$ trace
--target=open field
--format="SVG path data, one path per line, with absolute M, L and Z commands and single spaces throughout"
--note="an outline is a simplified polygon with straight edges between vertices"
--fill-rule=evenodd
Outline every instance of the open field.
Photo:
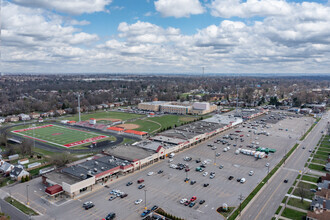
M 67 147 L 67 148 L 71 147 L 84 145 L 89 143 L 107 139 L 109 138 L 109 136 L 103 135 L 96 133 L 83 130 L 76 129 L 64 126 L 50 124 L 40 126 L 36 127 L 28 127 L 16 130 L 10 131 L 18 135 L 36 140 L 42 142 L 51 144 L 56 146 L 63 147 Z
M 164 116 L 156 117 L 152 117 L 141 120 L 141 119 L 131 122 L 131 124 L 135 124 L 139 126 L 139 127 L 133 130 L 144 131 L 150 133 L 152 133 L 158 130 L 170 128 L 169 127 L 179 126 L 183 124 L 184 123 L 196 120 L 199 117 L 189 116 L 168 115 L 162 115 Z
M 102 120 L 99 120 L 100 123 L 103 120 L 112 119 L 126 120 L 131 119 L 142 117 L 143 115 L 136 114 L 130 113 L 121 112 L 111 111 L 102 111 L 98 112 L 81 114 L 81 120 L 83 121 L 91 119 L 89 118 L 102 119 Z M 70 120 L 78 121 L 79 119 L 79 117 L 77 113 L 76 115 L 69 117 L 63 117 L 63 119 Z

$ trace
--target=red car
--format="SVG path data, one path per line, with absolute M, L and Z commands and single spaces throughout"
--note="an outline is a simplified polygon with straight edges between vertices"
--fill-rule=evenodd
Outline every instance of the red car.
M 240 137 L 243 137 L 245 135 L 240 135 Z
M 188 168 L 186 168 L 185 171 L 186 172 L 190 171 L 190 169 Z
M 193 196 L 190 201 L 192 202 L 196 200 L 198 198 L 195 196 Z
M 141 179 L 136 182 L 138 183 L 140 183 L 144 182 L 144 179 Z

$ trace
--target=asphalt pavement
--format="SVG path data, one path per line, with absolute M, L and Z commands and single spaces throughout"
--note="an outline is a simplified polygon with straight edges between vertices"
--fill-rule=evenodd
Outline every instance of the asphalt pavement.
M 319 122 L 305 139 L 300 144 L 293 154 L 287 159 L 285 164 L 279 169 L 268 183 L 264 186 L 262 190 L 247 207 L 243 210 L 242 215 L 236 219 L 255 219 L 253 220 L 262 219 L 271 219 L 279 206 L 285 195 L 289 189 L 300 172 L 308 172 L 304 166 L 310 156 L 311 152 L 309 152 L 309 149 L 312 149 L 316 146 L 322 135 L 321 133 L 325 128 L 328 122 L 329 112 L 325 114 Z M 289 179 L 289 183 L 283 183 L 284 179 Z M 305 146 L 305 149 L 302 147 Z

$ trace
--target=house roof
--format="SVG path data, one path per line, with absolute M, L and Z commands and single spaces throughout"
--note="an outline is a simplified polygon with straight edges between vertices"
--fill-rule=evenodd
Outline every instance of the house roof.
M 0 170 L 5 171 L 7 171 L 12 165 L 12 164 L 5 162 L 4 163 L 0 168 Z
M 142 135 L 140 136 L 145 135 L 149 133 L 145 132 L 132 130 L 127 130 L 123 132 L 128 133 L 139 135 Z
M 22 167 L 16 166 L 11 170 L 10 175 L 13 176 L 18 177 L 20 174 L 24 169 Z
M 307 217 L 319 220 L 326 220 L 330 219 L 330 212 L 326 211 L 313 211 L 315 212 L 308 211 L 307 213 Z
M 125 129 L 124 128 L 116 127 L 109 127 L 106 129 L 116 131 L 124 131 Z

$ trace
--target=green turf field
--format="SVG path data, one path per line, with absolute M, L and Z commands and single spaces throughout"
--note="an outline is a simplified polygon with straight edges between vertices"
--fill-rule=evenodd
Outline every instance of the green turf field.
M 147 118 L 143 120 L 138 119 L 138 120 L 129 123 L 139 125 L 140 127 L 133 130 L 144 131 L 150 133 L 152 133 L 159 130 L 163 128 L 174 127 L 175 125 L 178 126 L 182 125 L 183 123 L 192 121 L 198 118 L 199 117 L 192 116 L 188 116 L 168 115 L 163 115 L 165 116 Z
M 86 131 L 72 128 L 58 125 L 49 124 L 35 127 L 29 127 L 22 129 L 10 131 L 16 134 L 43 142 L 62 147 L 71 147 L 84 145 L 88 143 L 95 142 L 109 138 L 109 136 L 104 135 L 93 132 Z
M 91 119 L 89 118 L 102 119 L 107 119 L 105 118 L 112 119 L 116 119 L 125 120 L 137 118 L 144 116 L 142 115 L 130 113 L 121 112 L 111 111 L 100 111 L 98 112 L 85 114 L 81 114 L 81 120 L 84 121 Z M 79 119 L 79 117 L 77 113 L 76 115 L 75 115 L 71 117 L 65 117 L 62 119 L 78 121 Z

